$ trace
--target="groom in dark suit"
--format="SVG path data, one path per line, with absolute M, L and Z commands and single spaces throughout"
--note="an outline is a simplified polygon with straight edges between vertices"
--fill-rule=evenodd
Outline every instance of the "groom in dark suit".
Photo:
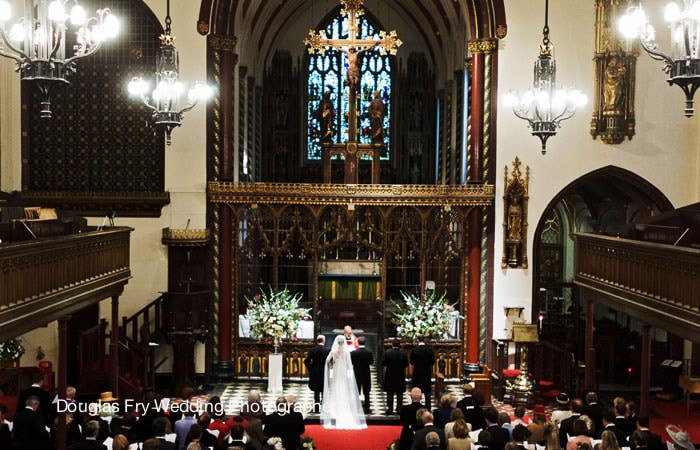
M 384 389 L 387 393 L 387 415 L 393 414 L 394 396 L 397 400 L 397 412 L 402 409 L 403 401 L 403 396 L 406 389 L 405 376 L 406 369 L 408 366 L 408 358 L 405 352 L 400 349 L 400 341 L 394 340 L 392 343 L 392 348 L 384 354 L 382 365 L 385 369 L 383 381 L 383 385 Z
M 431 397 L 431 386 L 433 367 L 436 359 L 433 349 L 425 343 L 425 338 L 421 336 L 418 339 L 418 345 L 412 349 L 410 356 L 410 362 L 413 367 L 412 380 L 412 387 L 419 387 L 425 396 L 425 404 L 428 409 L 432 408 Z
M 370 407 L 371 374 L 370 367 L 374 362 L 373 354 L 365 348 L 365 337 L 361 335 L 358 339 L 359 347 L 354 351 L 350 353 L 352 363 L 358 391 L 364 393 L 364 403 L 363 408 L 365 413 L 370 413 Z
M 326 359 L 330 351 L 325 345 L 325 336 L 319 334 L 316 338 L 317 345 L 310 350 L 304 360 L 305 365 L 309 374 L 308 386 L 314 393 L 314 412 L 319 412 L 324 384 L 324 376 Z

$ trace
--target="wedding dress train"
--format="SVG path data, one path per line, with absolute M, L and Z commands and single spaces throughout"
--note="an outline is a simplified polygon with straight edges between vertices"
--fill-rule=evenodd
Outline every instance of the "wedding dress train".
M 326 360 L 321 418 L 324 428 L 341 429 L 363 429 L 367 427 L 365 417 L 361 403 L 350 356 L 344 336 L 338 335 L 334 341 L 331 351 Z

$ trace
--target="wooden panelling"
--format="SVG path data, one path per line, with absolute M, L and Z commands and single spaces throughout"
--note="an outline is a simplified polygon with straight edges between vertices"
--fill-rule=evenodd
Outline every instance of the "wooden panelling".
M 692 248 L 609 237 L 584 233 L 576 233 L 576 268 L 575 283 L 583 288 L 587 297 L 629 314 L 651 325 L 662 328 L 678 336 L 700 342 L 700 250 Z
M 90 304 L 121 293 L 130 276 L 129 255 L 129 240 L 131 228 L 117 227 L 101 231 L 90 231 L 83 233 L 0 245 L 0 341 L 17 335 L 77 311 Z

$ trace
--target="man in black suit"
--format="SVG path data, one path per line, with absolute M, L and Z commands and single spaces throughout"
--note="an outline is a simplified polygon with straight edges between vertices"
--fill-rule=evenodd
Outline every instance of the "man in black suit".
M 46 450 L 50 448 L 50 435 L 46 428 L 42 417 L 38 412 L 40 401 L 38 397 L 31 395 L 26 399 L 24 409 L 17 412 L 14 418 L 13 430 L 14 440 L 19 449 Z
M 473 384 L 465 384 L 463 387 L 463 391 L 464 397 L 456 403 L 456 407 L 462 410 L 465 417 L 465 421 L 471 425 L 471 429 L 474 431 L 484 429 L 486 425 L 482 407 L 483 401 L 482 396 L 475 392 Z
M 412 388 L 410 393 L 411 403 L 402 407 L 399 412 L 400 414 L 400 422 L 402 426 L 402 429 L 400 437 L 399 450 L 409 450 L 412 444 L 417 421 L 416 416 L 417 411 L 426 407 L 421 403 L 422 393 L 420 388 Z
M 364 401 L 363 408 L 365 413 L 370 413 L 370 407 L 371 375 L 371 366 L 374 362 L 373 354 L 365 348 L 365 337 L 361 335 L 358 339 L 359 347 L 354 351 L 350 353 L 351 360 L 358 389 L 358 393 L 362 392 L 364 396 Z
M 568 418 L 562 421 L 560 426 L 559 435 L 560 447 L 565 449 L 568 440 L 568 436 L 573 437 L 573 426 L 574 422 L 580 418 L 582 414 L 583 408 L 583 403 L 581 399 L 573 399 L 571 402 L 572 415 Z
M 99 423 L 91 420 L 85 425 L 84 430 L 85 440 L 81 442 L 77 443 L 73 445 L 68 448 L 70 450 L 107 450 L 107 447 L 103 444 L 97 441 L 97 437 L 100 429 Z
M 489 433 L 491 438 L 489 445 L 489 450 L 503 450 L 505 446 L 510 440 L 510 436 L 508 430 L 500 426 L 498 422 L 498 412 L 495 408 L 491 407 L 484 410 L 484 416 L 486 423 L 486 429 Z
M 222 448 L 239 448 L 245 450 L 254 450 L 255 446 L 250 443 L 245 441 L 244 438 L 245 431 L 242 425 L 238 424 L 234 424 L 230 429 L 230 436 L 226 439 L 225 444 Z
M 42 385 L 44 378 L 42 373 L 35 373 L 32 377 L 32 386 L 20 392 L 17 405 L 17 412 L 18 412 L 25 407 L 28 397 L 33 396 L 37 397 L 40 403 L 39 405 L 38 412 L 47 427 L 51 422 L 50 417 L 53 408 L 52 405 L 52 400 L 48 392 L 43 389 Z
M 405 377 L 406 375 L 405 371 L 409 364 L 407 354 L 400 350 L 400 341 L 394 340 L 392 343 L 392 348 L 385 353 L 382 360 L 382 365 L 384 368 L 383 387 L 387 394 L 387 408 L 386 415 L 394 414 L 394 396 L 397 400 L 397 407 L 396 411 L 400 411 L 403 404 L 403 395 L 406 389 Z
M 324 376 L 326 359 L 330 351 L 325 345 L 326 341 L 325 336 L 319 334 L 316 338 L 317 345 L 308 352 L 304 362 L 309 374 L 308 386 L 314 393 L 314 404 L 313 408 L 314 412 L 319 412 L 322 399 L 322 395 L 324 386 Z
M 435 432 L 431 432 L 426 435 L 426 446 L 427 450 L 441 450 L 440 442 L 440 438 L 438 434 Z
M 594 434 L 594 439 L 600 439 L 603 429 L 602 417 L 604 412 L 604 408 L 602 404 L 599 403 L 597 394 L 594 392 L 588 392 L 586 395 L 586 405 L 583 410 L 583 414 L 589 417 L 593 422 L 595 427 Z
M 284 397 L 279 397 L 276 402 L 276 408 L 273 413 L 265 417 L 265 422 L 264 432 L 266 437 L 278 437 L 282 439 L 283 447 L 287 450 L 300 450 L 301 444 L 301 435 L 305 432 L 305 428 L 302 415 L 298 412 L 294 412 L 292 407 Z
M 170 442 L 165 439 L 166 435 L 171 433 L 171 425 L 169 419 L 165 417 L 157 417 L 153 422 L 152 426 L 152 430 L 154 437 L 158 440 L 160 445 L 158 450 L 177 450 L 177 446 L 172 442 Z
M 627 437 L 623 431 L 615 425 L 615 415 L 610 411 L 603 413 L 603 428 L 601 432 L 601 436 L 603 431 L 609 431 L 613 433 L 617 439 L 618 444 L 621 446 L 627 441 Z
M 637 417 L 637 432 L 642 435 L 643 435 L 646 440 L 647 450 L 665 450 L 666 446 L 663 443 L 661 436 L 650 431 L 649 428 L 649 417 Z M 628 439 L 631 450 L 635 450 L 637 445 L 631 437 Z M 621 447 L 623 446 L 621 443 Z
M 432 408 L 431 397 L 431 385 L 433 366 L 435 362 L 435 354 L 431 347 L 425 344 L 425 340 L 422 336 L 418 338 L 418 345 L 412 349 L 410 356 L 410 362 L 413 367 L 412 380 L 412 387 L 419 387 L 425 396 L 425 404 L 427 408 Z
M 447 443 L 444 432 L 433 424 L 433 415 L 428 410 L 422 414 L 420 419 L 423 425 L 421 429 L 415 432 L 412 445 L 411 450 L 427 450 L 426 436 L 430 433 L 437 433 L 439 440 L 439 449 L 446 449 Z
M 624 402 L 620 402 L 615 405 L 615 416 L 614 423 L 616 427 L 623 432 L 625 437 L 625 441 L 636 429 L 636 425 L 626 417 L 627 411 L 627 406 Z

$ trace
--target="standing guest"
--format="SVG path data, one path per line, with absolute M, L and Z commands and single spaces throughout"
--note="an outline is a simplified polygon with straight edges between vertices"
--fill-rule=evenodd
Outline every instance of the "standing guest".
M 627 441 L 627 436 L 623 430 L 616 426 L 616 420 L 614 414 L 611 412 L 607 412 L 603 414 L 603 431 L 609 431 L 613 433 L 617 439 L 618 443 Z M 602 438 L 602 432 L 601 434 L 601 440 Z
M 438 448 L 442 449 L 446 449 L 446 441 L 444 431 L 438 428 L 434 424 L 434 420 L 433 415 L 428 411 L 424 411 L 420 418 L 423 427 L 417 431 L 414 436 L 411 450 L 427 450 L 426 437 L 429 433 L 436 433 L 439 438 Z
M 614 423 L 617 429 L 619 429 L 624 435 L 624 440 L 618 441 L 623 443 L 626 442 L 628 437 L 634 432 L 636 428 L 636 424 L 627 418 L 626 416 L 628 412 L 627 409 L 627 405 L 623 400 L 622 402 L 615 404 L 615 414 Z
M 599 403 L 597 394 L 591 391 L 586 394 L 586 405 L 583 410 L 583 414 L 590 418 L 594 426 L 593 431 L 595 439 L 600 439 L 603 429 L 602 417 L 604 412 L 604 407 Z
M 194 408 L 189 402 L 184 405 L 185 409 L 181 419 L 175 422 L 176 443 L 179 450 L 186 450 L 186 439 L 192 425 L 196 424 L 197 421 L 195 417 Z
M 694 446 L 690 437 L 688 433 L 675 425 L 669 425 L 665 428 L 667 433 L 671 439 L 674 450 L 695 450 L 695 446 Z
M 158 417 L 153 421 L 152 430 L 154 437 L 158 440 L 160 445 L 159 448 L 161 450 L 176 450 L 177 448 L 175 444 L 166 440 L 166 435 L 170 434 L 171 430 L 171 426 L 170 422 L 167 418 L 163 417 Z
M 12 435 L 10 430 L 9 425 L 5 418 L 6 413 L 7 409 L 5 405 L 0 405 L 0 449 L 9 449 L 12 441 Z
M 160 397 L 154 390 L 145 390 L 143 397 L 143 403 L 145 406 L 146 410 L 133 427 L 132 430 L 138 437 L 138 442 L 144 442 L 153 436 L 152 425 L 156 418 L 165 416 L 159 408 L 161 401 Z
M 446 438 L 448 442 L 448 450 L 470 450 L 472 441 L 469 436 L 470 429 L 468 424 L 462 419 L 458 419 L 454 422 L 454 426 L 450 428 L 454 434 L 449 438 L 446 431 Z M 460 411 L 459 409 L 455 409 L 455 411 Z
M 384 368 L 383 387 L 387 394 L 387 408 L 386 415 L 394 414 L 394 397 L 396 397 L 396 411 L 399 412 L 403 405 L 403 396 L 406 389 L 406 385 L 405 381 L 406 375 L 406 369 L 409 364 L 407 354 L 400 349 L 400 341 L 395 339 L 392 343 L 392 348 L 385 353 L 382 360 L 382 365 Z
M 209 432 L 208 428 L 211 422 L 211 416 L 208 412 L 204 412 L 198 419 L 198 425 L 202 428 L 201 437 L 201 443 L 204 448 L 212 447 L 214 448 L 218 448 L 218 441 L 217 436 Z
M 551 415 L 551 422 L 555 424 L 556 426 L 560 426 L 561 422 L 567 418 L 571 417 L 572 413 L 570 405 L 570 401 L 569 396 L 565 393 L 559 393 L 556 398 L 557 410 L 553 411 Z
M 527 443 L 530 441 L 530 433 L 524 425 L 520 424 L 513 427 L 512 440 L 516 445 L 518 450 L 535 450 L 535 445 L 531 443 Z
M 133 431 L 134 425 L 135 427 L 137 421 L 135 415 L 130 412 L 124 415 L 122 419 L 121 423 L 118 428 L 114 429 L 114 434 L 120 434 L 126 437 L 130 444 L 134 444 L 139 442 L 137 434 Z
M 304 362 L 309 375 L 308 387 L 314 392 L 314 400 L 313 411 L 317 413 L 320 412 L 320 407 L 322 400 L 325 366 L 326 359 L 330 351 L 326 345 L 326 339 L 324 335 L 318 335 L 316 338 L 316 345 L 308 352 Z
M 489 450 L 503 450 L 506 444 L 510 440 L 509 431 L 499 425 L 498 412 L 494 407 L 490 407 L 484 410 L 484 416 L 486 423 L 486 429 L 489 433 L 490 437 L 489 444 Z
M 42 386 L 44 379 L 43 373 L 37 372 L 32 375 L 32 384 L 29 388 L 22 390 L 19 394 L 17 405 L 17 412 L 24 409 L 26 404 L 27 399 L 31 396 L 37 397 L 40 403 L 37 411 L 46 426 L 50 424 L 52 406 L 51 402 L 51 398 L 48 392 L 43 389 Z
M 218 442 L 215 436 L 207 431 L 199 422 L 195 424 L 190 428 L 189 433 L 187 437 L 187 448 L 189 449 L 189 444 L 195 443 L 201 446 L 202 450 L 208 450 L 211 448 L 218 449 Z
M 211 421 L 208 426 L 208 429 L 213 431 L 216 430 L 219 432 L 217 440 L 218 440 L 218 446 L 222 444 L 229 431 L 229 426 L 226 422 L 226 418 L 222 402 L 218 396 L 213 396 L 208 400 L 207 410 L 210 411 Z
M 628 444 L 631 449 L 636 450 L 649 450 L 648 441 L 648 436 L 644 433 L 636 429 L 628 439 Z
M 454 433 L 453 428 L 456 421 L 461 420 L 465 421 L 464 415 L 459 408 L 455 408 L 451 411 L 450 418 L 450 422 L 446 423 L 444 428 L 446 439 L 454 438 Z M 465 422 L 468 429 L 468 433 L 472 431 L 471 425 Z
M 508 432 L 509 440 L 512 439 L 512 434 L 513 428 L 510 422 L 510 417 L 508 413 L 506 412 L 500 412 L 497 419 L 500 426 Z
M 596 450 L 620 450 L 619 442 L 615 434 L 608 430 L 604 430 L 601 436 L 601 440 L 600 444 L 596 446 Z
M 636 430 L 638 418 L 638 412 L 636 403 L 632 401 L 628 402 L 627 402 L 626 406 L 627 410 L 627 418 L 631 423 L 633 427 L 633 430 Z
M 279 397 L 276 401 L 276 408 L 274 412 L 266 417 L 264 430 L 266 437 L 279 437 L 282 441 L 283 447 L 287 450 L 299 450 L 301 446 L 301 436 L 305 430 L 303 419 L 300 413 L 293 413 L 285 397 Z
M 412 380 L 412 387 L 419 387 L 425 396 L 425 404 L 427 408 L 432 408 L 431 397 L 432 379 L 433 367 L 435 360 L 435 354 L 432 348 L 427 345 L 423 336 L 418 336 L 418 345 L 412 349 L 410 356 L 410 363 L 413 367 Z
M 244 439 L 245 433 L 243 426 L 239 424 L 235 424 L 230 430 L 229 436 L 222 449 L 250 450 L 254 450 L 254 446 L 248 442 Z
M 154 438 L 150 438 L 145 441 L 144 441 L 142 446 L 141 449 L 144 450 L 160 450 L 160 442 L 158 439 Z
M 465 421 L 470 425 L 472 430 L 477 430 L 484 429 L 486 426 L 479 396 L 476 395 L 474 386 L 469 383 L 463 385 L 463 391 L 464 397 L 459 401 L 457 403 L 456 407 L 462 410 L 465 417 Z
M 561 445 L 560 447 L 558 430 L 557 426 L 551 423 L 546 423 L 544 430 L 544 444 L 545 450 L 561 450 Z
M 400 421 L 402 428 L 400 436 L 399 447 L 400 450 L 407 450 L 411 447 L 417 423 L 416 416 L 418 410 L 423 409 L 425 405 L 421 404 L 422 393 L 420 389 L 416 387 L 411 389 L 410 393 L 411 403 L 402 407 L 399 412 L 400 414 Z
M 372 353 L 366 349 L 364 336 L 360 336 L 358 339 L 358 348 L 353 352 L 350 355 L 358 391 L 364 395 L 363 409 L 365 413 L 370 413 L 371 367 L 374 363 L 374 358 Z
M 478 435 L 477 444 L 474 448 L 474 450 L 486 450 L 490 449 L 491 435 L 488 430 L 484 429 Z
M 638 417 L 637 422 L 637 430 L 635 431 L 641 434 L 645 437 L 646 445 L 648 450 L 664 450 L 667 448 L 663 443 L 661 436 L 650 431 L 649 428 L 649 417 Z M 635 441 L 631 439 L 628 439 L 629 447 L 630 445 L 631 450 L 635 450 Z
M 439 407 L 433 411 L 434 421 L 436 427 L 440 429 L 444 430 L 445 425 L 451 420 L 451 414 L 454 409 L 456 409 L 452 407 L 453 398 L 451 394 L 447 393 L 442 395 L 439 402 Z
M 534 406 L 533 411 L 533 420 L 527 427 L 530 434 L 530 441 L 533 443 L 541 443 L 544 439 L 544 427 L 547 422 L 546 413 L 544 405 L 539 404 Z
M 440 439 L 439 435 L 435 432 L 431 432 L 426 435 L 425 439 L 426 449 L 429 450 L 445 450 L 441 446 Z
M 577 450 L 579 445 L 587 445 L 591 449 L 593 448 L 593 444 L 592 440 L 589 436 L 589 430 L 586 424 L 586 422 L 580 419 L 578 419 L 574 422 L 572 431 L 573 435 L 568 440 L 566 446 L 566 450 Z
M 130 446 L 130 443 L 127 438 L 122 434 L 117 434 L 113 437 L 112 450 L 129 450 Z
M 573 426 L 576 420 L 582 417 L 583 404 L 580 399 L 574 399 L 571 403 L 572 414 L 569 418 L 565 419 L 561 422 L 559 433 L 560 447 L 564 449 L 567 445 L 568 436 L 573 436 Z
M 98 442 L 98 434 L 100 430 L 100 425 L 97 421 L 91 420 L 86 423 L 83 431 L 85 436 L 85 440 L 69 447 L 69 450 L 107 450 L 106 446 L 100 442 Z
M 50 448 L 50 436 L 48 431 L 46 430 L 42 415 L 38 413 L 40 403 L 40 399 L 35 396 L 31 395 L 26 399 L 24 408 L 15 414 L 13 425 L 13 432 L 15 444 L 21 449 L 43 450 Z
M 514 414 L 515 418 L 512 422 L 511 420 L 511 426 L 514 428 L 519 425 L 527 426 L 527 425 L 524 419 L 526 413 L 526 409 L 523 405 L 518 405 L 514 410 Z
M 185 450 L 210 450 L 208 449 L 203 449 L 200 443 L 198 442 L 191 442 L 187 447 L 187 449 Z
M 248 395 L 248 402 L 241 407 L 241 416 L 248 422 L 248 426 L 246 429 L 246 433 L 250 439 L 250 443 L 258 450 L 260 450 L 265 442 L 266 441 L 262 426 L 265 416 L 262 405 L 259 391 L 253 389 Z

